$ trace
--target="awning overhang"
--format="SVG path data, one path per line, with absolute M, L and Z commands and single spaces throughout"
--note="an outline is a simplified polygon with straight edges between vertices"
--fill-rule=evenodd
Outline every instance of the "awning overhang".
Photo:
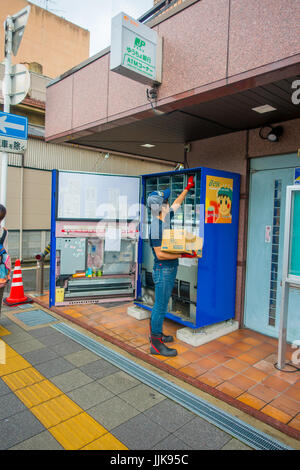
M 167 100 L 158 101 L 153 107 L 149 104 L 146 109 L 124 117 L 114 121 L 91 124 L 89 128 L 74 130 L 71 136 L 64 135 L 58 136 L 56 140 L 106 150 L 110 152 L 114 151 L 177 162 L 183 162 L 186 143 L 244 130 L 257 128 L 294 119 L 300 118 L 300 104 L 293 104 L 292 97 L 293 90 L 292 85 L 296 80 L 300 80 L 300 62 L 266 74 L 242 79 L 238 82 L 231 83 L 228 79 L 212 89 L 203 90 L 194 90 Z M 267 104 L 271 106 L 276 110 L 261 114 L 252 109 Z M 145 144 L 152 147 L 144 147 Z

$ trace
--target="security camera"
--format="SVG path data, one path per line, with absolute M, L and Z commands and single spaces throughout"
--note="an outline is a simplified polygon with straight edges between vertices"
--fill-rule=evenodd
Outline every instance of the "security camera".
M 157 89 L 158 88 L 154 87 L 150 89 L 147 89 L 146 91 L 147 95 L 147 99 L 150 100 L 156 100 L 157 98 Z

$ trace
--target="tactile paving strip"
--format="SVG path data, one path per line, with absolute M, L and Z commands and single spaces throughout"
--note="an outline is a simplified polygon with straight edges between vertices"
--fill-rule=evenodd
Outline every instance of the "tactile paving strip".
M 8 385 L 11 390 L 15 392 L 15 391 L 42 381 L 44 378 L 38 371 L 31 367 L 24 369 L 14 373 L 12 373 L 3 377 L 4 382 Z
M 107 430 L 98 423 L 90 416 L 87 413 L 83 412 L 53 427 L 48 429 L 57 441 L 61 443 L 66 450 L 75 450 L 80 449 L 96 440 L 97 439 L 107 433 Z
M 208 402 L 156 374 L 104 345 L 63 323 L 59 323 L 51 326 L 55 329 L 66 335 L 83 346 L 124 371 L 148 385 L 154 388 L 164 395 L 172 399 L 201 417 L 250 446 L 258 450 L 292 450 L 290 447 L 268 435 Z
M 42 403 L 51 399 L 57 396 L 61 395 L 62 392 L 50 382 L 47 379 L 42 381 L 26 387 L 15 392 L 19 399 L 29 408 Z
M 5 336 L 9 334 L 11 333 L 3 327 L 1 326 L 0 326 L 0 337 Z
M 23 359 L 20 355 L 19 357 L 16 353 L 14 356 L 12 351 L 11 353 L 12 355 L 8 354 L 10 353 L 10 349 L 6 347 L 6 356 L 7 360 L 5 364 L 0 364 L 0 377 L 7 375 L 26 368 L 31 366 L 30 365 L 25 359 Z
M 125 446 L 106 429 L 79 406 L 68 397 L 58 388 L 41 374 L 28 362 L 24 359 L 12 348 L 5 344 L 7 353 L 5 364 L 0 364 L 0 377 L 54 437 L 66 450 L 78 450 L 82 449 L 91 450 L 129 450 Z
M 65 395 L 61 395 L 31 408 L 31 411 L 39 420 L 46 428 L 56 426 L 64 421 L 81 413 L 82 409 L 75 403 Z

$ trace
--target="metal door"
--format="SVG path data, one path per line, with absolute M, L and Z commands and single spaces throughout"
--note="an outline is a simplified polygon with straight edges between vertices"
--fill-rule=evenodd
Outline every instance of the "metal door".
M 252 170 L 250 184 L 249 219 L 248 230 L 245 305 L 244 326 L 270 336 L 278 337 L 281 300 L 281 289 L 283 245 L 285 214 L 286 186 L 293 184 L 294 178 L 294 168 Z M 287 335 L 287 340 L 291 342 L 300 338 L 300 291 L 296 289 L 290 289 Z

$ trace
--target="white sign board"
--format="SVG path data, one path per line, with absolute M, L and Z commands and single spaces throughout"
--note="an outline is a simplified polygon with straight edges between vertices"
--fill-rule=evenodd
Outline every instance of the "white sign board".
M 58 195 L 57 218 L 60 219 L 93 220 L 117 220 L 138 219 L 140 208 L 139 202 L 140 182 L 140 177 L 138 177 L 85 173 L 60 171 L 58 181 Z M 126 207 L 126 214 L 124 210 L 124 204 Z
M 27 140 L 20 139 L 7 137 L 4 137 L 0 135 L 0 152 L 14 153 L 18 154 L 22 154 L 26 151 L 27 147 Z
M 162 66 L 162 40 L 158 35 L 156 31 L 139 22 L 133 18 L 122 12 L 112 18 L 111 29 L 111 41 L 110 70 L 145 84 L 153 85 L 161 83 Z

